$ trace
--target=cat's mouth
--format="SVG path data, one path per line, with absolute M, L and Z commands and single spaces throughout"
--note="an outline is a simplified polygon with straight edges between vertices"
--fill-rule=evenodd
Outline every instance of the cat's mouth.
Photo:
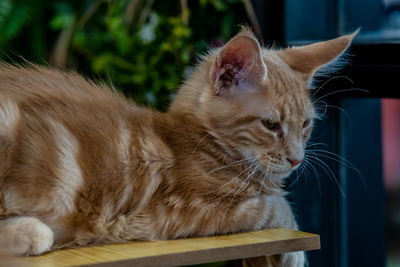
M 286 166 L 277 166 L 265 165 L 267 166 L 263 166 L 263 172 L 265 176 L 271 179 L 280 179 L 288 177 L 292 172 L 295 168 L 293 169 L 289 167 L 288 169 Z
M 283 164 L 280 162 L 273 163 L 269 162 L 269 164 L 267 163 L 260 164 L 262 165 L 262 171 L 265 176 L 270 178 L 271 179 L 280 179 L 287 178 L 294 171 L 298 169 L 301 164 L 299 164 L 293 167 L 287 164 Z

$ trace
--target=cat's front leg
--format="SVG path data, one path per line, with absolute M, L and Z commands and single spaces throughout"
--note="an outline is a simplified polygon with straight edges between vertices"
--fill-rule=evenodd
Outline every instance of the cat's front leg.
M 281 227 L 293 229 L 298 229 L 293 213 L 289 204 L 287 200 L 282 196 L 273 196 L 271 197 L 266 197 L 267 204 L 271 207 L 269 220 L 267 222 L 264 228 L 268 228 Z M 278 260 L 278 266 L 285 267 L 303 267 L 305 263 L 305 254 L 302 250 L 298 252 L 290 252 L 279 255 Z
M 39 219 L 32 217 L 26 217 L 23 216 L 19 217 L 12 217 L 0 220 L 0 246 L 1 250 L 12 254 L 29 256 L 32 255 L 38 255 L 51 250 L 54 242 L 54 233 L 50 228 Z
M 300 252 L 295 252 L 285 253 L 281 255 L 280 254 L 279 260 L 280 266 L 285 267 L 303 267 L 305 263 L 305 255 L 303 251 L 298 251 Z
M 261 257 L 243 259 L 242 264 L 243 267 L 293 267 L 304 266 L 305 259 L 304 254 L 303 252 L 291 252 L 289 253 L 285 253 L 280 255 L 276 255 Z

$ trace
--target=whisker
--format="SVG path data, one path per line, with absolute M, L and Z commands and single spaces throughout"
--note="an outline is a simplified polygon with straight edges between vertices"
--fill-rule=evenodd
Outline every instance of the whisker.
M 315 101 L 316 102 L 323 98 L 328 97 L 326 96 L 332 95 L 338 93 L 352 91 L 359 91 L 369 93 L 369 91 L 365 89 L 359 88 L 350 88 L 348 89 L 344 89 L 331 92 L 324 95 L 320 97 L 313 101 Z
M 339 111 L 343 113 L 349 123 L 350 127 L 350 132 L 352 128 L 352 124 L 351 119 L 349 115 L 344 109 L 339 107 L 339 106 L 334 105 L 330 105 L 326 103 L 325 104 L 325 108 L 335 108 L 339 110 Z
M 311 169 L 312 167 L 312 170 L 316 178 L 318 186 L 318 188 L 320 196 L 322 195 L 321 185 L 319 179 L 319 175 L 317 169 L 312 165 L 311 161 L 307 160 L 307 164 L 308 162 Z
M 350 168 L 351 168 L 358 173 L 361 174 L 361 170 L 360 172 L 350 161 L 339 155 L 333 152 L 327 151 L 328 150 L 314 149 L 309 149 L 311 150 L 307 150 L 307 152 L 313 153 L 313 154 L 326 157 L 330 159 L 334 160 L 338 162 L 342 161 Z M 328 155 L 320 154 L 321 153 L 327 153 Z M 335 157 L 339 158 L 338 159 L 334 158 Z M 329 155 L 330 155 L 333 157 L 328 156 Z M 320 153 L 317 153 L 318 152 Z
M 204 175 L 208 175 L 214 172 L 231 167 L 240 165 L 244 165 L 244 164 L 252 161 L 252 159 L 244 159 L 237 161 L 226 165 L 221 167 L 219 167 L 210 171 Z
M 231 179 L 226 183 L 222 184 L 222 185 L 215 189 L 205 193 L 206 194 L 210 194 L 215 192 L 218 191 L 225 186 L 230 184 L 240 177 L 240 176 L 253 166 L 254 163 L 256 159 L 253 159 L 249 167 L 248 167 L 237 175 Z M 236 187 L 234 189 L 227 193 L 228 194 L 232 192 Z M 247 163 L 242 163 L 245 164 Z
M 260 167 L 262 163 L 258 163 L 260 164 L 256 164 L 255 168 L 248 174 L 247 178 L 243 181 L 241 183 L 239 188 L 234 195 L 231 200 L 228 206 L 228 208 L 229 208 L 232 202 L 237 195 L 238 194 L 240 193 L 250 184 L 253 177 L 258 168 Z M 244 188 L 242 191 L 241 189 L 244 184 L 245 183 L 246 183 Z
M 327 108 L 328 104 L 324 101 L 319 101 L 315 103 L 314 102 L 315 110 L 317 113 L 316 119 L 321 120 L 322 120 L 322 118 L 326 117 Z M 323 106 L 318 106 L 319 103 L 323 104 Z M 321 112 L 318 111 L 322 108 L 324 110 Z
M 258 192 L 258 197 L 256 198 L 259 198 L 261 194 L 262 189 L 264 186 L 266 177 L 269 175 L 270 164 L 269 166 L 271 160 L 269 160 L 267 166 L 267 168 L 263 177 L 262 182 L 260 186 L 260 188 Z
M 335 181 L 343 198 L 346 198 L 346 196 L 344 192 L 344 190 L 339 182 L 336 177 L 334 173 L 330 167 L 323 161 L 317 157 L 315 156 L 308 155 L 309 160 L 313 162 L 322 168 L 327 175 Z
M 200 145 L 205 139 L 206 138 L 211 134 L 209 133 L 207 133 L 199 142 L 196 146 L 192 152 L 186 160 L 187 161 L 191 158 L 197 149 Z
M 312 142 L 308 142 L 305 147 L 306 148 L 313 146 L 319 146 L 328 147 L 328 145 L 324 143 Z
M 298 183 L 298 181 L 301 176 L 297 174 L 296 173 L 296 178 L 294 179 L 293 180 L 289 185 L 288 188 L 290 189 L 297 181 Z
M 343 78 L 348 80 L 352 84 L 354 84 L 354 81 L 349 78 L 349 77 L 342 75 L 338 76 L 335 76 L 329 79 L 322 84 L 314 93 L 311 97 L 312 99 L 319 91 L 320 90 L 325 88 L 323 87 L 331 81 L 335 79 Z
M 311 176 L 308 169 L 307 170 L 307 166 L 309 166 L 313 167 L 308 159 L 306 157 L 303 159 L 303 163 L 298 167 L 300 168 L 296 169 L 300 171 L 296 173 L 296 178 L 292 181 L 288 187 L 289 188 L 291 188 L 294 184 L 298 183 L 299 180 L 302 176 L 306 178 Z M 316 174 L 317 179 L 318 178 L 318 174 Z
M 366 190 L 367 192 L 367 186 L 365 180 L 365 179 L 362 174 L 362 172 L 349 161 L 343 157 L 335 153 L 329 151 L 317 149 L 313 149 L 315 150 L 309 150 L 305 153 L 313 153 L 314 155 L 330 159 L 334 161 L 344 165 L 346 167 L 356 172 L 357 174 L 360 178 L 363 184 L 365 192 Z M 326 153 L 329 155 L 325 155 L 321 153 Z M 338 158 L 333 158 L 336 157 Z
M 297 173 L 296 174 L 296 178 L 292 181 L 288 187 L 289 188 L 290 188 L 299 180 L 301 176 L 304 172 L 305 170 L 306 172 L 306 166 L 305 168 L 306 162 L 306 158 L 303 159 L 304 163 L 301 164 L 297 170 L 296 168 Z M 298 171 L 299 170 L 300 170 L 301 167 L 301 170 L 299 174 Z
M 247 179 L 247 178 L 243 181 L 239 181 L 241 182 L 237 185 L 231 190 L 225 194 L 221 196 L 214 199 L 213 200 L 213 201 L 223 198 L 227 196 L 231 193 L 237 189 L 235 188 L 237 188 L 242 185 L 242 183 L 246 181 Z M 223 185 L 226 185 L 232 182 L 234 180 L 232 179 L 231 181 Z M 254 160 L 252 164 L 251 166 L 253 166 L 254 162 Z M 224 186 L 219 187 L 221 188 Z M 251 167 L 247 168 L 248 169 Z M 237 176 L 234 178 L 235 179 Z

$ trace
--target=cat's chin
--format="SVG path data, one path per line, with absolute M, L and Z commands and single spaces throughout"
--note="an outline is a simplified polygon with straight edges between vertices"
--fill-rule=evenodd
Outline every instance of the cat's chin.
M 276 172 L 275 173 L 273 172 L 271 173 L 272 179 L 284 179 L 288 177 L 289 177 L 292 172 L 292 170 L 288 170 L 290 171 Z
M 268 178 L 272 180 L 278 180 L 286 178 L 291 174 L 293 170 L 292 169 L 286 170 L 272 170 L 267 168 L 262 171 L 263 175 L 267 175 Z

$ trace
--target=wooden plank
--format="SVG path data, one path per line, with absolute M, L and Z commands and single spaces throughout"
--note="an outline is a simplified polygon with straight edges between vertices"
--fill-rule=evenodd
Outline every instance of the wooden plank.
M 67 266 L 96 266 L 100 267 L 118 265 L 118 267 L 129 266 L 170 266 L 196 264 L 219 261 L 264 256 L 279 254 L 285 252 L 304 250 L 312 250 L 320 248 L 319 236 L 317 235 L 289 229 L 281 228 L 270 229 L 252 232 L 218 236 L 151 242 L 147 241 L 136 241 L 127 243 L 59 250 L 53 251 L 41 256 L 25 258 L 22 260 L 30 265 L 44 267 Z

